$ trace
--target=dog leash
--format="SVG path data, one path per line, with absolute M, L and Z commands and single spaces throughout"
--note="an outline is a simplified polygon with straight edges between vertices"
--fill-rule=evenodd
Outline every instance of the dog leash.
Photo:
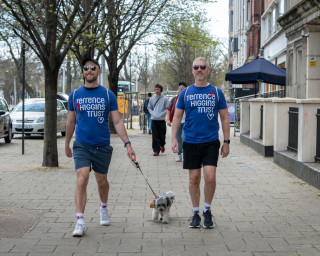
M 133 158 L 132 161 L 133 165 L 138 169 L 139 169 L 146 182 L 151 190 L 155 197 L 156 198 L 158 197 L 152 188 L 147 179 L 144 175 L 140 167 L 138 162 L 137 162 L 135 158 Z

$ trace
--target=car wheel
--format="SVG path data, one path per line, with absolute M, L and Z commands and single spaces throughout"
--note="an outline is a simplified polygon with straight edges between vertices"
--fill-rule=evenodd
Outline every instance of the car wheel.
M 60 133 L 62 134 L 60 135 L 65 136 L 66 134 L 66 132 L 64 131 Z
M 10 127 L 8 132 L 8 136 L 5 138 L 5 142 L 7 143 L 11 143 L 12 137 L 13 137 L 12 132 L 12 127 Z

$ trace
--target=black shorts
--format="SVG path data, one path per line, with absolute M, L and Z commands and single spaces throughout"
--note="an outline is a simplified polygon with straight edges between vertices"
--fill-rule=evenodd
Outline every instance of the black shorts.
M 201 143 L 197 144 L 183 142 L 183 169 L 199 169 L 203 166 L 209 165 L 212 166 L 217 166 L 218 158 L 219 156 L 220 142 L 218 139 L 213 141 L 205 143 Z

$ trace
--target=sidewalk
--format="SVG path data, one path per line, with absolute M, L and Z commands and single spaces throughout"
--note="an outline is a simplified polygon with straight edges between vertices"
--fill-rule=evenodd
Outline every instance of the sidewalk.
M 51 169 L 41 168 L 43 139 L 26 139 L 25 155 L 21 156 L 21 139 L 15 138 L 10 146 L 0 142 L 1 173 L 0 178 L 0 217 L 3 209 L 18 215 L 25 212 L 34 217 L 33 228 L 18 238 L 9 238 L 0 231 L 0 256 L 127 256 L 139 255 L 148 256 L 177 256 L 182 255 L 211 256 L 313 256 L 320 255 L 320 191 L 309 185 L 273 163 L 273 159 L 260 156 L 250 148 L 240 143 L 239 137 L 231 137 L 231 154 L 225 159 L 219 158 L 217 176 L 217 187 L 212 209 L 218 227 L 211 230 L 188 228 L 189 218 L 193 215 L 188 189 L 188 172 L 182 169 L 182 163 L 175 162 L 175 156 L 170 149 L 170 131 L 168 129 L 166 151 L 158 157 L 152 157 L 151 134 L 142 134 L 141 130 L 135 129 L 128 132 L 141 169 L 156 193 L 172 190 L 176 193 L 176 199 L 171 209 L 171 224 L 162 224 L 151 220 L 151 210 L 149 206 L 154 197 L 140 172 L 136 170 L 127 158 L 122 141 L 114 134 L 111 139 L 114 152 L 109 173 L 110 187 L 108 209 L 111 219 L 111 225 L 106 227 L 99 226 L 99 200 L 96 183 L 92 173 L 88 187 L 88 199 L 85 215 L 86 224 L 88 228 L 85 237 L 75 238 L 71 235 L 75 222 L 74 198 L 75 178 L 73 167 L 73 160 L 64 157 L 64 137 L 58 137 L 59 159 L 60 168 Z M 203 196 L 200 208 L 203 209 Z

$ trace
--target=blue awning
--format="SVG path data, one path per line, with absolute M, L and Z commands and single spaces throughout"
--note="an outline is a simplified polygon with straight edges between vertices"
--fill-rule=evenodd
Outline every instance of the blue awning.
M 284 70 L 270 62 L 271 61 L 266 60 L 262 57 L 251 62 L 243 66 L 231 71 L 226 74 L 225 79 L 226 81 L 230 81 L 234 84 L 251 84 L 261 82 L 269 83 L 279 85 L 286 85 L 286 73 Z

